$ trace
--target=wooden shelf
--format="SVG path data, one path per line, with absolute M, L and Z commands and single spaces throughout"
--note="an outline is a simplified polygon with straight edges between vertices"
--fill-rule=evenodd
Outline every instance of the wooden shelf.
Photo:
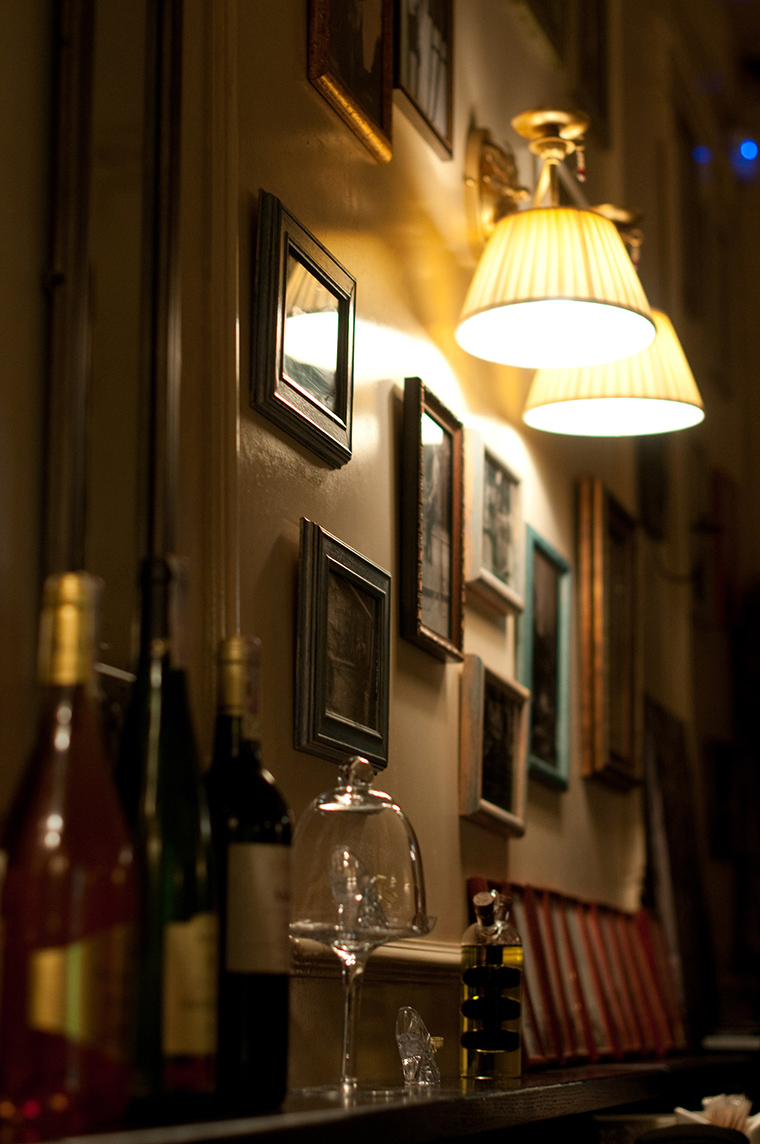
M 82 1137 L 82 1144 L 207 1144 L 214 1141 L 273 1140 L 280 1144 L 314 1144 L 314 1140 L 329 1140 L 331 1144 L 389 1144 L 409 1144 L 436 1139 L 454 1139 L 633 1105 L 657 1106 L 662 1111 L 671 1111 L 677 1103 L 698 1108 L 702 1097 L 724 1091 L 746 1091 L 750 1098 L 759 1096 L 760 1058 L 757 1054 L 707 1054 L 668 1058 L 661 1061 L 613 1063 L 528 1073 L 510 1090 L 496 1090 L 489 1086 L 460 1088 L 457 1082 L 419 1094 L 394 1088 L 375 1096 L 361 1094 L 353 1106 L 345 1109 L 319 1092 L 291 1093 L 282 1111 L 274 1115 L 238 1120 L 223 1120 Z

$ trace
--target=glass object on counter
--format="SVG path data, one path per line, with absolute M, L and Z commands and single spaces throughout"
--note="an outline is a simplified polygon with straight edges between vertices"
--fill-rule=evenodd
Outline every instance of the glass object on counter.
M 383 943 L 429 933 L 435 922 L 426 912 L 423 871 L 418 843 L 411 824 L 389 795 L 371 788 L 375 770 L 366 759 L 355 756 L 342 768 L 337 786 L 314 800 L 298 822 L 293 841 L 293 902 L 290 930 L 293 939 L 310 939 L 331 947 L 341 961 L 344 987 L 344 1011 L 341 1089 L 348 1094 L 357 1087 L 355 1042 L 356 1021 L 362 975 L 371 952 Z
M 492 891 L 482 891 L 472 896 L 476 920 L 465 932 L 462 939 L 462 966 L 460 1012 L 460 1077 L 470 1079 L 512 1080 L 521 1076 L 521 1023 L 523 951 L 520 936 L 510 917 L 511 899 Z
M 107 761 L 93 690 L 93 661 L 97 581 L 87 574 L 67 572 L 49 577 L 45 584 L 39 639 L 39 672 L 43 696 L 35 746 L 6 821 L 3 842 L 7 863 L 2 900 L 3 951 L 0 1038 L 0 1134 L 3 1140 L 42 1140 L 117 1127 L 129 1096 L 129 1043 L 127 1020 L 137 899 L 131 840 Z
M 245 1115 L 277 1109 L 287 1091 L 288 1048 L 290 869 L 291 814 L 271 775 L 262 765 L 260 730 L 259 642 L 235 636 L 220 641 L 218 659 L 218 700 L 213 759 L 206 780 L 214 846 L 220 922 L 217 1087 L 223 1113 Z
M 403 1006 L 398 1010 L 395 1033 L 400 1056 L 405 1085 L 433 1086 L 440 1084 L 440 1073 L 435 1057 L 435 1053 L 442 1043 L 442 1037 L 431 1037 L 420 1014 L 413 1007 Z

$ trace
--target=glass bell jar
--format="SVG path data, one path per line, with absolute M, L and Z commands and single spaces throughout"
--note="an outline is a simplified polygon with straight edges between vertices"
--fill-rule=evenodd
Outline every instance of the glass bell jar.
M 429 933 L 435 920 L 426 914 L 423 872 L 418 842 L 410 822 L 390 796 L 371 787 L 376 774 L 368 760 L 355 756 L 341 769 L 337 787 L 317 797 L 301 816 L 294 835 L 292 863 L 293 885 L 292 938 L 317 941 L 331 948 L 341 960 L 344 989 L 343 1049 L 341 1087 L 345 1094 L 356 1088 L 355 1029 L 361 979 L 368 957 L 375 948 L 388 942 Z

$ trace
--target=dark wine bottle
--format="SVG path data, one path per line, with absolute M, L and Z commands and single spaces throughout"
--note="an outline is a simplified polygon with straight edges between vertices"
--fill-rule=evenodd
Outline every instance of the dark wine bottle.
M 149 558 L 142 566 L 141 648 L 131 702 L 126 717 L 116 775 L 127 814 L 133 823 L 141 905 L 138 934 L 138 973 L 135 1044 L 134 1121 L 178 1121 L 204 1116 L 213 1091 L 216 1035 L 218 920 L 214 909 L 210 828 L 188 700 L 186 675 L 173 653 L 179 642 L 175 612 L 169 605 L 175 588 L 172 568 L 165 558 Z
M 127 1021 L 137 899 L 131 840 L 107 760 L 93 690 L 93 657 L 97 582 L 85 573 L 66 573 L 50 577 L 45 584 L 40 628 L 39 672 L 44 691 L 36 743 L 8 816 L 3 841 L 7 865 L 2 897 L 3 956 L 0 1007 L 0 1131 L 3 1139 L 41 1140 L 116 1126 L 128 1100 L 129 1052 Z
M 222 640 L 219 651 L 219 697 L 213 761 L 206 777 L 219 888 L 220 917 L 218 1094 L 222 1113 L 241 1115 L 275 1109 L 283 1102 L 287 1087 L 289 970 L 290 958 L 288 928 L 291 815 L 271 775 L 262 767 L 259 724 L 260 691 L 258 645 L 238 636 Z

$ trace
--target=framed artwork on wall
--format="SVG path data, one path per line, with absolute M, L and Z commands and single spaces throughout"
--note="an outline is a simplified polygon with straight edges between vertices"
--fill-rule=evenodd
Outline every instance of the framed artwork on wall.
M 400 97 L 399 104 L 444 159 L 451 159 L 453 144 L 453 0 L 395 0 L 394 86 Z
M 484 667 L 480 657 L 468 654 L 464 660 L 461 683 L 460 752 L 460 814 L 520 837 L 525 832 L 526 764 L 529 692 L 521 684 L 503 679 Z
M 520 613 L 523 608 L 521 565 L 521 487 L 519 478 L 494 452 L 484 445 L 481 435 L 469 427 L 465 432 L 465 581 L 468 593 L 498 613 Z
M 376 159 L 386 163 L 392 156 L 393 0 L 309 0 L 308 78 L 361 140 Z
M 567 788 L 569 763 L 569 665 L 570 643 L 570 567 L 567 561 L 529 525 L 526 529 L 525 592 L 525 607 L 523 615 L 523 679 L 531 693 L 531 707 L 528 756 L 530 774 L 561 791 Z
M 386 767 L 388 757 L 390 629 L 390 575 L 308 519 L 302 517 L 300 532 L 296 666 L 294 747 L 341 763 L 354 754 L 361 754 L 377 767 Z
M 598 477 L 584 476 L 579 483 L 579 567 L 580 587 L 582 768 L 584 776 L 600 779 L 624 791 L 641 782 L 642 775 L 639 727 L 639 708 L 636 627 L 637 621 L 637 537 L 635 521 L 605 489 Z
M 401 554 L 401 635 L 438 658 L 462 660 L 463 653 L 463 426 L 418 378 L 406 378 L 404 387 L 402 479 Z
M 350 460 L 352 449 L 353 363 L 356 282 L 320 242 L 303 227 L 273 195 L 259 191 L 253 318 L 251 405 L 335 469 Z

